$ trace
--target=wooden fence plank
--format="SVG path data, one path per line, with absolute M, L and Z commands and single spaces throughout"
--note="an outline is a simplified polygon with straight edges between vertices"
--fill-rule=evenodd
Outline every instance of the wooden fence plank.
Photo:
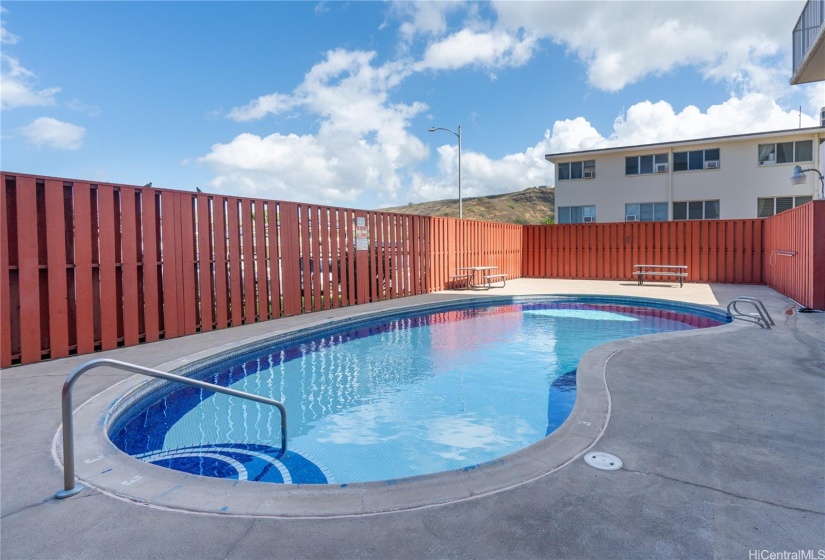
M 49 346 L 51 359 L 69 356 L 69 339 L 66 240 L 65 214 L 63 181 L 46 179 L 45 184 L 47 263 L 49 302 L 48 308 L 49 332 Z
M 113 188 L 107 185 L 98 185 L 97 190 L 98 197 L 99 233 L 99 260 L 101 349 L 106 350 L 116 348 L 118 335 L 117 314 L 117 307 L 122 303 L 117 300 L 115 250 L 115 238 L 116 234 L 115 225 Z
M 139 299 L 138 266 L 138 252 L 139 248 L 137 224 L 138 220 L 136 208 L 136 190 L 128 187 L 120 187 L 121 213 L 121 275 L 123 306 L 123 334 L 125 346 L 134 346 L 140 342 L 140 327 L 138 303 Z
M 150 188 L 141 190 L 141 210 L 143 242 L 142 272 L 143 276 L 145 342 L 153 342 L 159 340 L 160 335 L 162 312 L 162 299 L 159 293 L 159 278 L 160 264 L 158 242 L 159 216 L 157 210 L 157 202 L 158 194 Z
M 267 279 L 265 228 L 266 212 L 264 201 L 256 200 L 254 216 L 255 228 L 255 283 L 257 295 L 257 321 L 264 321 L 270 319 L 270 298 Z
M 241 231 L 242 266 L 243 290 L 243 315 L 245 324 L 253 324 L 256 320 L 256 309 L 255 274 L 253 250 L 254 224 L 252 216 L 252 209 L 251 200 L 246 198 L 241 198 L 241 223 L 240 227 Z
M 244 316 L 243 277 L 241 262 L 240 230 L 239 219 L 239 199 L 230 196 L 227 200 L 227 220 L 228 236 L 227 251 L 230 304 L 230 318 L 231 326 L 238 326 L 242 324 Z
M 179 219 L 176 206 L 177 193 L 162 190 L 160 199 L 161 233 L 162 251 L 161 255 L 162 271 L 162 280 L 164 331 L 164 338 L 174 338 L 181 335 L 183 330 L 179 328 L 179 291 L 178 282 L 179 278 L 178 231 L 176 231 L 176 224 Z
M 230 309 L 228 267 L 228 243 L 226 226 L 227 224 L 226 197 L 214 197 L 212 202 L 214 268 L 215 302 L 215 322 L 217 330 L 230 327 Z
M 16 187 L 18 262 L 18 271 L 20 290 L 19 300 L 20 312 L 21 363 L 26 364 L 41 361 L 40 292 L 37 221 L 36 181 L 34 177 L 18 177 Z
M 302 304 L 303 288 L 301 284 L 300 251 L 300 233 L 298 219 L 299 208 L 295 203 L 281 203 L 280 204 L 281 258 L 283 280 L 284 316 L 290 316 L 302 314 Z
M 214 327 L 215 301 L 213 293 L 213 269 L 216 265 L 213 255 L 214 250 L 212 244 L 212 221 L 210 217 L 210 209 L 211 197 L 204 194 L 196 194 L 197 212 L 197 251 L 196 258 L 199 290 L 200 318 L 199 326 L 201 332 L 211 331 Z
M 271 318 L 280 318 L 282 314 L 281 295 L 282 291 L 280 274 L 279 229 L 278 225 L 279 217 L 279 208 L 277 203 L 273 201 L 267 201 L 267 223 L 268 245 L 268 252 L 270 275 L 270 287 L 269 292 L 271 300 Z
M 339 277 L 341 260 L 339 229 L 340 210 L 336 208 L 331 208 L 329 216 L 331 264 L 331 279 L 332 285 L 331 300 L 332 308 L 337 308 L 342 305 L 343 283 Z
M 11 312 L 10 280 L 9 247 L 9 204 L 16 204 L 16 200 L 8 202 L 6 182 L 17 181 L 3 174 L 0 186 L 0 215 L 2 219 L 0 223 L 0 325 L 4 325 L 0 330 L 0 368 L 11 367 L 12 361 Z

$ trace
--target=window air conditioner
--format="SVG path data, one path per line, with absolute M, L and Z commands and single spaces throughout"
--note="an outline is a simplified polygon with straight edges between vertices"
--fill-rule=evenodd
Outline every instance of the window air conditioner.
M 658 173 L 664 173 L 668 171 L 668 164 L 666 163 L 660 163 L 655 165 L 655 172 Z
M 718 169 L 720 166 L 720 162 L 717 160 L 714 160 L 710 161 L 706 161 L 705 164 L 705 169 Z
M 584 216 L 583 219 L 583 223 L 592 223 L 593 221 L 593 217 L 591 216 Z
M 638 215 L 633 214 L 631 215 L 627 215 L 625 221 L 628 222 L 634 222 L 638 221 Z
M 592 170 L 585 170 L 584 173 L 584 178 L 589 179 L 595 178 L 595 172 Z

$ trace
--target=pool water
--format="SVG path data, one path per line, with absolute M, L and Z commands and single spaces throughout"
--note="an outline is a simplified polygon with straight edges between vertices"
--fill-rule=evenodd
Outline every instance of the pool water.
M 288 411 L 288 452 L 279 459 L 280 416 L 274 407 L 186 386 L 154 401 L 144 399 L 140 410 L 121 415 L 109 433 L 112 440 L 122 451 L 157 465 L 207 476 L 281 483 L 351 483 L 394 479 L 472 467 L 504 457 L 544 438 L 564 422 L 575 403 L 575 371 L 584 352 L 608 341 L 647 334 L 715 326 L 725 322 L 717 316 L 688 313 L 683 310 L 591 301 L 556 300 L 454 309 L 374 321 L 296 342 L 274 343 L 258 353 L 225 360 L 199 370 L 197 378 L 281 401 Z

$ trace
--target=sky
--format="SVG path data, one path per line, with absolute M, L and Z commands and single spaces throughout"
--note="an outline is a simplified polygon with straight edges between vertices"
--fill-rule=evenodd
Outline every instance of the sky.
M 4 171 L 102 182 L 170 188 L 368 209 L 458 197 L 458 129 L 460 125 L 462 197 L 483 196 L 554 184 L 554 168 L 543 156 L 552 153 L 815 126 L 825 102 L 825 83 L 791 86 L 791 33 L 806 1 L 524 1 L 491 2 L 2 2 L 0 102 L 0 166 Z

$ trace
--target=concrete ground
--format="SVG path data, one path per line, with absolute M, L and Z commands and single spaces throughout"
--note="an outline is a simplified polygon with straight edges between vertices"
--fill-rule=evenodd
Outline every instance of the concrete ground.
M 825 314 L 799 314 L 789 299 L 764 286 L 648 284 L 521 279 L 489 292 L 446 292 L 202 334 L 125 349 L 4 370 L 0 376 L 0 556 L 4 558 L 436 558 L 781 558 L 784 552 L 825 557 Z M 435 506 L 381 514 L 310 519 L 199 514 L 139 504 L 90 489 L 63 501 L 52 497 L 62 485 L 62 468 L 52 457 L 53 440 L 60 426 L 60 387 L 70 371 L 91 358 L 108 357 L 153 367 L 220 346 L 344 314 L 484 294 L 496 295 L 539 293 L 579 293 L 632 295 L 723 306 L 739 294 L 761 298 L 778 324 L 770 331 L 741 323 L 682 337 L 657 336 L 613 343 L 586 356 L 589 368 L 600 371 L 610 392 L 605 427 L 592 449 L 613 453 L 625 461 L 622 469 L 610 472 L 592 469 L 578 457 L 549 474 L 511 488 Z M 76 406 L 129 376 L 109 369 L 98 369 L 84 376 L 75 387 Z

